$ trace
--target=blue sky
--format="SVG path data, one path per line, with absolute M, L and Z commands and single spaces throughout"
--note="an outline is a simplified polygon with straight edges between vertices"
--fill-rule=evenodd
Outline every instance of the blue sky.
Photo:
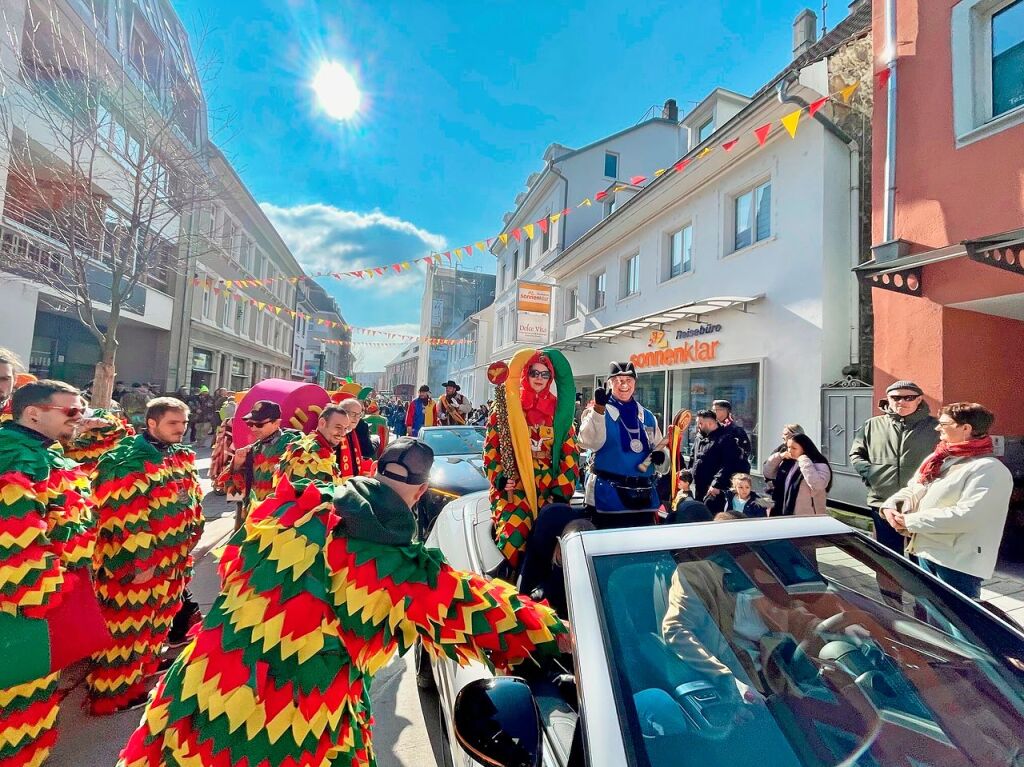
M 789 61 L 792 21 L 807 0 L 684 0 L 631 4 L 601 0 L 586 2 L 406 2 L 334 0 L 172 0 L 206 69 L 205 87 L 214 126 L 214 137 L 306 268 L 348 269 L 398 261 L 494 236 L 529 173 L 541 169 L 543 151 L 552 141 L 577 147 L 636 123 L 650 107 L 676 97 L 682 113 L 718 85 L 749 94 Z M 424 275 L 415 271 L 363 284 L 325 280 L 350 324 L 415 332 Z M 353 123 L 336 123 L 318 109 L 310 83 L 322 59 L 337 59 L 353 72 L 365 95 L 363 112 Z M 377 370 L 399 350 L 367 347 L 357 350 L 362 370 Z M 830 28 L 846 14 L 846 1 L 832 0 L 827 19 Z M 494 272 L 493 257 L 474 254 L 464 266 Z

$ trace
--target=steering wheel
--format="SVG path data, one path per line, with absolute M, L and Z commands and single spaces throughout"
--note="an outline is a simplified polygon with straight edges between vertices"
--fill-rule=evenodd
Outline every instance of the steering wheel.
M 859 641 L 857 637 L 860 632 L 848 632 L 847 630 L 858 625 L 844 612 L 840 612 L 820 622 L 814 629 L 812 633 L 802 639 L 797 646 L 797 651 L 809 655 L 808 648 L 813 639 L 821 639 L 821 634 L 826 632 L 837 633 L 845 633 L 859 645 Z

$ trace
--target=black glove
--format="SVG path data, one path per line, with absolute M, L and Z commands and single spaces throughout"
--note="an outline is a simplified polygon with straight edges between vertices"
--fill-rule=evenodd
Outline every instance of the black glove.
M 496 489 L 500 492 L 504 491 L 506 487 L 508 482 L 508 477 L 502 476 L 496 479 L 495 484 Z
M 666 455 L 663 451 L 659 450 L 652 453 L 650 458 L 651 463 L 656 466 L 661 466 L 667 459 Z
M 594 393 L 594 402 L 596 407 L 604 408 L 608 401 L 608 391 L 602 387 L 596 389 Z

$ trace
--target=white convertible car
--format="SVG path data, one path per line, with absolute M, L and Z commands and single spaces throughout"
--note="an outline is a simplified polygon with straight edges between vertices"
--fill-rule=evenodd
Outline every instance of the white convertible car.
M 494 677 L 483 667 L 460 668 L 447 662 L 430 665 L 422 652 L 417 656 L 420 681 L 435 680 L 455 765 L 669 767 L 718 765 L 762 767 L 816 766 L 985 767 L 1024 765 L 1024 634 L 859 533 L 828 517 L 788 517 L 575 533 L 562 541 L 566 595 L 576 654 L 516 670 L 518 677 Z M 501 562 L 491 539 L 487 494 L 471 494 L 446 505 L 428 537 L 454 566 L 485 573 Z

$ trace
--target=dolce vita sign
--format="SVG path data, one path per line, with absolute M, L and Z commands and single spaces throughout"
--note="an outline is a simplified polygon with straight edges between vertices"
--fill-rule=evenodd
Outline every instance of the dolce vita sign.
M 704 341 L 696 340 L 676 346 L 670 346 L 665 338 L 665 331 L 652 331 L 648 346 L 654 350 L 631 355 L 630 360 L 637 369 L 668 366 L 676 366 L 690 363 L 712 361 L 717 358 L 720 341 Z

